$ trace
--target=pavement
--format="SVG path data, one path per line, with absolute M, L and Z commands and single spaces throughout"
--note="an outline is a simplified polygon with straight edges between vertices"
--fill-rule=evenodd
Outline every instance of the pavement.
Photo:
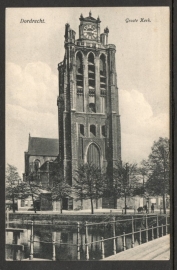
M 122 209 L 94 209 L 94 214 L 98 215 L 99 214 L 116 214 L 125 215 L 124 213 L 122 214 Z M 85 209 L 83 210 L 64 210 L 63 209 L 62 214 L 71 215 L 80 215 L 91 214 L 91 210 L 89 209 Z M 60 214 L 60 211 L 37 211 L 36 214 L 52 214 L 52 215 L 56 214 Z M 138 214 L 137 211 L 135 213 L 134 209 L 127 209 L 127 215 L 133 215 L 133 214 L 140 215 L 144 215 L 145 213 Z M 20 210 L 15 212 L 17 213 L 34 214 L 35 214 L 34 211 L 28 211 Z M 153 212 L 155 213 L 150 213 L 147 215 L 151 215 L 160 214 L 160 209 L 158 209 Z M 167 210 L 167 214 L 171 213 L 169 212 L 171 211 Z M 163 214 L 162 211 L 161 214 Z M 13 211 L 8 211 L 11 212 Z
M 110 261 L 119 260 L 169 260 L 170 258 L 170 235 L 167 235 L 151 241 L 147 243 L 142 244 L 138 246 L 116 254 L 106 258 L 105 258 L 101 260 L 107 261 L 112 260 Z

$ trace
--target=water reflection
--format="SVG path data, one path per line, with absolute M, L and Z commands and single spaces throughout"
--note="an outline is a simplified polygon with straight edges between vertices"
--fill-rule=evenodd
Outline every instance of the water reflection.
M 77 225 L 73 226 L 59 225 L 38 225 L 34 223 L 34 258 L 40 258 L 52 260 L 53 254 L 52 255 L 53 248 L 52 241 L 55 240 L 56 261 L 64 261 L 77 260 Z M 89 260 L 101 260 L 101 243 L 96 242 L 100 240 L 102 236 L 105 240 L 107 238 L 111 238 L 113 235 L 112 225 L 108 224 L 104 225 L 93 226 L 88 228 L 88 243 L 94 242 L 91 244 L 89 244 Z M 30 243 L 31 225 L 19 224 L 13 223 L 11 227 L 23 228 L 25 232 L 20 233 L 20 237 L 18 240 L 18 244 L 24 245 L 24 253 L 23 258 L 29 258 L 30 252 Z M 86 257 L 85 252 L 85 229 L 84 224 L 80 226 L 79 243 L 80 241 L 80 259 L 84 261 Z M 132 226 L 131 221 L 123 224 L 118 223 L 116 226 L 116 235 L 122 235 L 124 231 L 126 233 L 131 232 Z M 111 239 L 105 241 L 104 250 L 105 248 L 105 257 L 113 255 L 113 240 Z M 116 237 L 116 252 L 119 252 L 123 250 L 123 237 Z M 11 244 L 13 241 L 13 232 L 6 232 L 6 243 Z M 132 244 L 132 239 L 131 235 L 126 237 L 126 249 L 131 248 Z M 8 249 L 6 251 L 6 259 L 12 259 L 13 257 L 12 250 Z M 134 238 L 134 246 L 139 245 L 139 233 L 135 233 Z M 138 231 L 141 226 L 142 230 L 144 227 L 142 220 L 136 222 L 135 226 Z M 146 241 L 146 236 L 145 232 L 142 232 L 142 243 Z M 149 225 L 156 225 L 156 219 L 154 218 Z M 151 239 L 151 231 L 149 231 L 149 239 Z M 156 233 L 154 230 L 154 238 Z M 17 259 L 20 257 L 18 255 Z

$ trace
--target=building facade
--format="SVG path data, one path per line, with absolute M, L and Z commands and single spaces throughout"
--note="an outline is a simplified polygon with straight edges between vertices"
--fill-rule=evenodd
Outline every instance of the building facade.
M 88 17 L 80 16 L 79 35 L 79 39 L 75 39 L 76 33 L 71 29 L 69 24 L 65 24 L 65 43 L 64 41 L 65 51 L 64 60 L 58 64 L 59 76 L 59 96 L 57 102 L 58 108 L 59 130 L 59 161 L 64 171 L 64 175 L 72 186 L 73 177 L 77 168 L 80 163 L 84 163 L 91 162 L 96 165 L 106 169 L 111 177 L 113 170 L 113 166 L 121 160 L 121 141 L 120 120 L 118 100 L 118 93 L 115 55 L 116 51 L 116 45 L 108 43 L 109 29 L 105 28 L 103 33 L 100 34 L 100 21 L 99 16 L 97 19 L 93 18 L 90 12 Z
M 49 192 L 43 191 L 47 188 L 52 186 L 51 173 L 56 162 L 58 162 L 57 159 L 59 151 L 58 143 L 58 139 L 45 138 L 35 137 L 31 137 L 29 133 L 28 150 L 24 153 L 25 165 L 25 171 L 23 175 L 23 181 L 32 181 L 32 178 L 28 177 L 33 174 L 35 183 L 41 188 L 41 194 L 35 198 L 35 202 L 38 209 L 43 210 L 52 210 L 53 206 L 50 199 L 51 195 Z M 31 196 L 23 200 L 18 200 L 18 210 L 25 209 L 29 209 L 34 207 L 33 202 Z M 57 207 L 55 202 L 55 208 L 59 209 L 59 205 Z

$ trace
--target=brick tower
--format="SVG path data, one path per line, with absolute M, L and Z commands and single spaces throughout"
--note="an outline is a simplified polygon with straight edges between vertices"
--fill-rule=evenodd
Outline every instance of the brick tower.
M 72 186 L 72 178 L 79 163 L 84 162 L 92 162 L 98 166 L 106 168 L 111 176 L 113 171 L 113 167 L 115 163 L 121 160 L 121 146 L 120 119 L 118 101 L 117 77 L 115 60 L 116 46 L 112 44 L 108 44 L 108 36 L 109 32 L 108 28 L 104 28 L 104 33 L 100 34 L 100 21 L 99 16 L 97 19 L 93 18 L 90 12 L 88 17 L 80 16 L 79 35 L 79 39 L 75 39 L 76 32 L 71 29 L 69 24 L 65 24 L 65 53 L 63 62 L 58 64 L 59 76 L 59 96 L 57 101 L 59 118 L 59 161 L 63 169 L 65 176 Z M 107 206 L 103 201 L 104 207 Z

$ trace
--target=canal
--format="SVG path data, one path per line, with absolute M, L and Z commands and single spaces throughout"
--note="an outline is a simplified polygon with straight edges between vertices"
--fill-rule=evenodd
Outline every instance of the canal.
M 80 260 L 86 260 L 86 250 L 85 246 L 86 238 L 86 231 L 85 222 L 79 224 L 79 235 L 78 232 L 78 223 L 70 225 L 62 224 L 35 224 L 34 221 L 33 232 L 34 245 L 33 256 L 35 258 L 40 258 L 52 260 L 53 256 L 53 241 L 55 241 L 55 259 L 58 261 L 73 261 L 78 260 L 78 237 L 79 239 L 79 248 Z M 89 255 L 89 260 L 100 260 L 101 258 L 101 238 L 107 239 L 104 243 L 104 247 L 105 257 L 113 255 L 113 239 L 109 239 L 113 237 L 113 223 L 110 221 L 87 225 L 87 239 Z M 157 216 L 149 216 L 146 223 L 145 216 L 137 218 L 133 219 L 133 225 L 132 223 L 132 219 L 122 220 L 117 220 L 116 218 L 115 228 L 116 242 L 116 253 L 123 251 L 123 239 L 121 235 L 131 233 L 132 231 L 132 225 L 135 232 L 134 241 L 134 247 L 140 244 L 139 234 L 137 232 L 141 227 L 142 231 L 148 224 L 148 227 L 155 226 L 157 225 Z M 31 225 L 30 221 L 21 223 L 17 221 L 9 223 L 9 227 L 14 228 L 21 228 L 25 230 L 19 236 L 17 244 L 24 245 L 23 258 L 21 259 L 27 259 L 30 255 L 30 247 Z M 13 244 L 13 232 L 6 232 L 6 244 Z M 131 235 L 126 235 L 125 241 L 126 249 L 131 248 L 132 242 Z M 11 248 L 7 248 L 6 251 L 6 260 L 13 260 L 13 252 Z M 158 220 L 159 224 L 165 224 L 165 217 L 161 216 Z M 141 243 L 146 242 L 146 234 L 143 230 Z M 150 231 L 148 236 L 150 241 L 152 236 Z M 154 230 L 154 238 L 156 238 L 156 230 Z M 20 258 L 18 253 L 17 255 L 17 260 Z

